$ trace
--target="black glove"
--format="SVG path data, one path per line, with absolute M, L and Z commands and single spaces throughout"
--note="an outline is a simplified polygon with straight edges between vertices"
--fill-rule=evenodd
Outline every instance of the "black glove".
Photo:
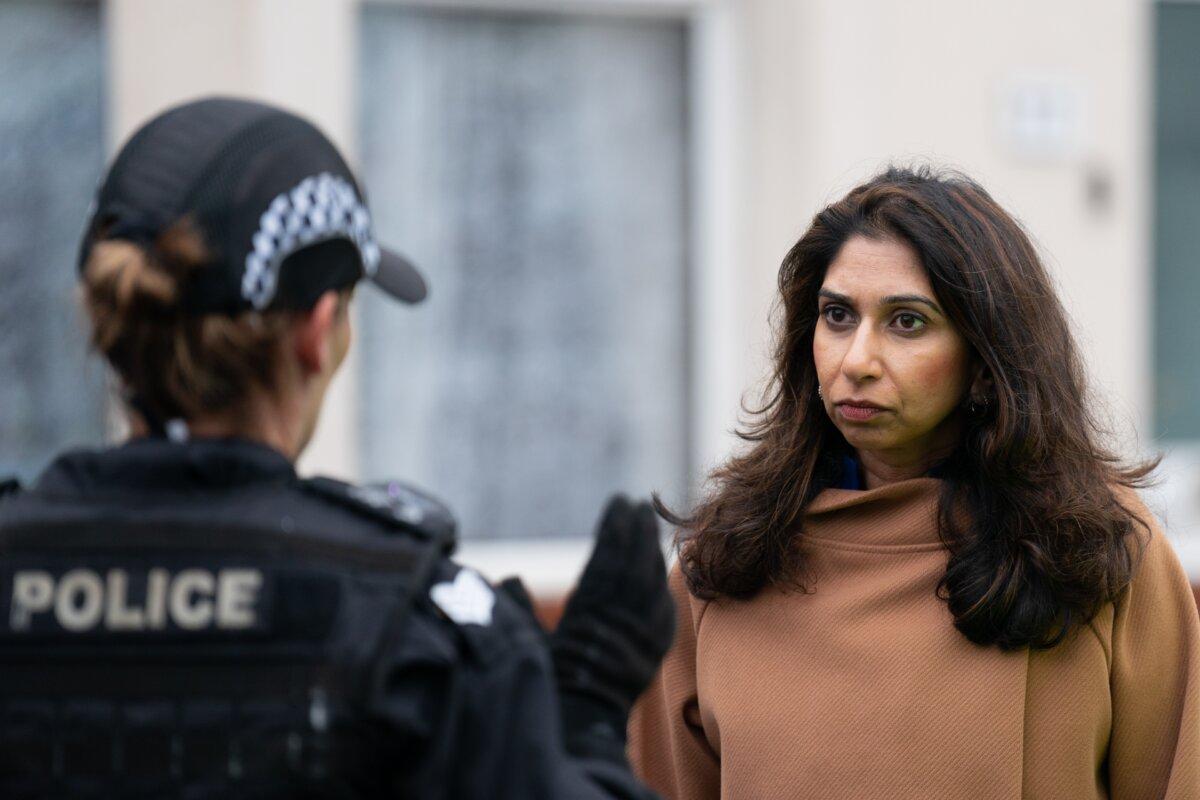
M 576 590 L 567 603 L 561 622 L 550 638 L 563 716 L 564 738 L 568 751 L 580 755 L 595 755 L 597 746 L 611 754 L 623 753 L 627 720 L 632 705 L 652 679 L 673 638 L 675 626 L 674 605 L 668 589 L 665 564 L 659 542 L 656 515 L 648 503 L 633 504 L 622 495 L 610 499 L 600 523 L 594 548 Z
M 537 622 L 535 605 L 531 595 L 520 578 L 514 575 L 502 579 L 494 588 L 509 597 L 515 605 L 526 613 L 532 622 Z M 541 626 L 539 622 L 537 626 L 540 630 Z

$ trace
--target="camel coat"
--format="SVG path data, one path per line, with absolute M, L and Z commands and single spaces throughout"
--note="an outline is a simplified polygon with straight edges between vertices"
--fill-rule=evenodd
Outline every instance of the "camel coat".
M 953 627 L 951 614 L 934 593 L 948 558 L 935 530 L 939 480 L 922 477 L 868 491 L 826 490 L 811 503 L 803 536 L 813 576 L 808 594 L 769 589 L 748 601 L 701 601 L 689 595 L 677 567 L 671 577 L 680 619 L 676 641 L 653 684 L 634 709 L 629 728 L 629 754 L 636 771 L 667 798 L 749 800 L 796 798 L 819 800 L 1020 800 L 1200 800 L 1200 622 L 1185 573 L 1155 522 L 1132 492 L 1126 498 L 1153 528 L 1139 570 L 1130 586 L 1092 621 L 1053 650 L 1008 652 L 972 644 Z

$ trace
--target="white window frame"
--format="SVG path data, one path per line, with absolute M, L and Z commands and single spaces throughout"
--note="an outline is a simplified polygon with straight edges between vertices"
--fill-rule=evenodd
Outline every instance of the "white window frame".
M 740 285 L 736 271 L 740 217 L 738 146 L 740 112 L 738 96 L 736 34 L 739 14 L 730 0 L 363 0 L 363 5 L 520 12 L 630 16 L 665 18 L 686 22 L 689 36 L 689 62 L 691 163 L 689 167 L 691 209 L 688 274 L 690 406 L 689 469 L 698 476 L 729 455 L 735 440 L 729 433 L 736 421 L 743 376 L 738 361 L 742 348 L 738 333 Z M 519 574 L 531 591 L 546 598 L 566 593 L 574 583 L 590 550 L 591 540 L 507 540 L 496 542 L 467 540 L 461 544 L 458 559 L 493 579 Z

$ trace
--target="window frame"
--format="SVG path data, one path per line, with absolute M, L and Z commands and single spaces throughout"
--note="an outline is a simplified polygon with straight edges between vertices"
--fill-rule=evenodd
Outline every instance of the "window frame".
M 686 311 L 689 343 L 688 383 L 690 388 L 687 465 L 693 477 L 727 457 L 733 446 L 730 412 L 737 410 L 744 380 L 737 360 L 740 342 L 738 308 L 728 300 L 738 295 L 736 235 L 739 229 L 737 142 L 740 99 L 736 91 L 737 55 L 735 41 L 738 16 L 733 4 L 724 0 L 362 0 L 362 6 L 404 6 L 498 13 L 550 13 L 570 16 L 593 15 L 664 18 L 685 22 L 688 36 L 690 107 L 687 129 L 692 146 L 688 177 L 692 189 Z M 584 565 L 592 544 L 589 539 L 508 539 L 500 541 L 463 541 L 457 558 L 495 581 L 512 574 L 520 575 L 532 592 L 546 598 L 567 593 Z

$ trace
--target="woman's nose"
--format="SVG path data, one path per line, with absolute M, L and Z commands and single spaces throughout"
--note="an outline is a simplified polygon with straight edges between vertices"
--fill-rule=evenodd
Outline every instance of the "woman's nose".
M 881 377 L 882 365 L 878 339 L 870 325 L 862 324 L 856 329 L 842 361 L 842 371 L 851 381 L 856 383 Z

